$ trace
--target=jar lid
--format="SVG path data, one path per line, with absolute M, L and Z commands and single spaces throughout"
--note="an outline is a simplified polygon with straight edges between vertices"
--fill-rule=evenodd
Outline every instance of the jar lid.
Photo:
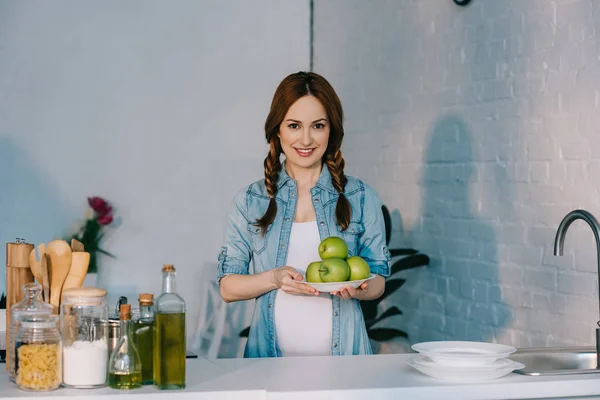
M 53 314 L 53 307 L 49 307 L 51 308 L 34 309 L 20 310 L 12 310 L 12 318 L 16 320 L 16 319 L 20 319 L 28 317 L 38 316 L 51 315 Z
M 146 305 L 144 306 L 153 305 L 153 294 L 149 293 L 142 293 L 144 294 L 140 294 L 138 299 L 141 306 L 142 305 Z
M 89 287 L 81 287 L 75 288 L 65 289 L 62 293 L 62 298 L 63 300 L 68 297 L 78 299 L 83 302 L 88 301 L 97 301 L 101 298 L 106 297 L 106 290 L 104 289 Z
M 77 288 L 72 288 L 66 289 L 62 292 L 62 296 L 85 297 L 85 298 L 96 297 L 104 297 L 107 295 L 107 291 L 105 289 L 92 287 L 79 287 Z
M 175 272 L 175 268 L 174 265 L 170 264 L 165 264 L 163 267 L 162 271 L 165 272 Z
M 121 304 L 120 309 L 120 317 L 121 321 L 131 320 L 131 305 L 129 304 Z
M 56 315 L 40 315 L 38 316 L 31 316 L 23 317 L 20 321 L 22 327 L 27 328 L 57 328 L 58 316 Z

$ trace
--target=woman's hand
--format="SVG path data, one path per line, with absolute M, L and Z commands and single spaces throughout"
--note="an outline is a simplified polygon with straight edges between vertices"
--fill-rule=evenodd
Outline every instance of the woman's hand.
M 338 296 L 346 300 L 353 298 L 362 299 L 367 291 L 368 284 L 369 283 L 365 282 L 357 288 L 353 288 L 349 286 L 343 287 L 338 290 L 340 291 L 334 291 L 329 294 Z
M 275 286 L 282 289 L 285 292 L 289 294 L 300 295 L 318 295 L 319 292 L 307 284 L 299 282 L 303 280 L 303 275 L 293 268 L 288 266 L 284 266 L 272 270 L 272 281 Z
M 361 284 L 358 288 L 353 288 L 349 286 L 342 287 L 339 291 L 335 291 L 331 292 L 332 295 L 336 295 L 346 300 L 353 298 L 360 300 L 372 300 L 378 298 L 383 294 L 385 287 L 385 278 L 377 274 L 374 278 Z

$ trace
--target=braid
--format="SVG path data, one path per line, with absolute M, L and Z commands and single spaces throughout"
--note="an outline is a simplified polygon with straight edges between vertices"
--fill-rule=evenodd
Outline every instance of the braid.
M 342 231 L 347 229 L 351 218 L 351 208 L 349 203 L 344 194 L 345 186 L 347 182 L 347 178 L 344 174 L 344 170 L 345 162 L 342 156 L 341 150 L 338 148 L 334 153 L 327 156 L 325 162 L 329 170 L 332 179 L 332 183 L 339 195 L 336 207 L 336 217 L 338 225 L 341 227 Z
M 269 153 L 264 161 L 265 184 L 270 200 L 269 205 L 265 213 L 256 223 L 261 229 L 263 236 L 268 227 L 274 221 L 277 211 L 277 207 L 275 199 L 275 195 L 277 194 L 277 180 L 282 167 L 280 160 L 281 148 L 276 138 L 275 140 L 271 140 Z

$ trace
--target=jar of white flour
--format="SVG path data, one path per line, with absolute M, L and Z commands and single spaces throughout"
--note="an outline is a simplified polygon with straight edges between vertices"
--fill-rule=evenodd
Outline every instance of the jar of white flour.
M 62 293 L 61 313 L 61 333 L 63 340 L 63 386 L 73 388 L 93 388 L 105 386 L 107 381 L 108 357 L 108 311 L 106 299 L 106 290 L 98 288 L 81 288 L 67 289 Z

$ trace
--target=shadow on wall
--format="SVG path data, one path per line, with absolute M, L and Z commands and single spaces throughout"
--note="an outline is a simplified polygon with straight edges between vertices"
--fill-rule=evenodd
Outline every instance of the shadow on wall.
M 24 150 L 17 145 L 13 139 L 5 137 L 0 137 L 0 233 L 2 264 L 2 269 L 0 275 L 0 293 L 5 287 L 5 243 L 14 242 L 17 237 L 26 239 L 26 241 L 35 245 L 61 237 L 63 229 L 68 223 L 65 205 L 61 201 L 53 182 L 39 166 L 37 162 Z
M 461 117 L 448 115 L 439 118 L 434 124 L 425 150 L 423 172 L 421 183 L 422 199 L 422 213 L 417 226 L 408 239 L 412 245 L 430 256 L 431 262 L 428 268 L 410 273 L 405 290 L 410 293 L 397 301 L 406 308 L 407 325 L 411 327 L 410 336 L 412 342 L 435 340 L 461 340 L 492 341 L 511 318 L 510 310 L 502 301 L 498 277 L 497 241 L 491 222 L 480 219 L 477 214 L 483 200 L 472 195 L 471 184 L 476 178 L 476 172 L 472 133 Z

